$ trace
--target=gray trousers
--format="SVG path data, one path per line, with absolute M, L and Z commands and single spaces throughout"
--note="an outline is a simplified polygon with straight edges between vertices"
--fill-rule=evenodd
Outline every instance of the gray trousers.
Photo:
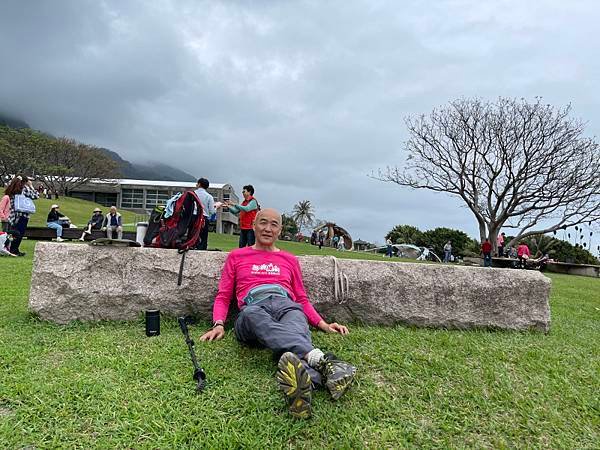
M 112 239 L 113 233 L 113 231 L 117 231 L 117 233 L 118 239 L 122 239 L 123 231 L 122 232 L 122 227 L 118 226 L 110 226 L 110 225 L 106 227 L 107 237 L 107 238 Z
M 251 305 L 243 307 L 239 314 L 234 326 L 236 337 L 240 343 L 252 346 L 265 347 L 271 350 L 277 358 L 282 354 L 289 351 L 300 357 L 314 384 L 321 384 L 321 374 L 314 369 L 302 358 L 314 348 L 312 344 L 309 326 L 301 305 L 285 297 L 273 295 L 263 300 Z

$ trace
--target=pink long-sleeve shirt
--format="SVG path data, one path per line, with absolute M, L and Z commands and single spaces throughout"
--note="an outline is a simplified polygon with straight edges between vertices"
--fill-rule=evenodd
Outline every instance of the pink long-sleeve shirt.
M 251 246 L 230 252 L 223 268 L 218 290 L 213 309 L 213 320 L 226 320 L 231 298 L 235 295 L 240 310 L 244 304 L 244 299 L 250 290 L 258 286 L 266 284 L 277 284 L 286 290 L 293 301 L 301 305 L 308 321 L 312 326 L 316 326 L 322 319 L 309 301 L 303 284 L 300 266 L 297 258 L 293 255 L 284 251 L 273 252 L 253 249 Z
M 10 199 L 8 195 L 3 195 L 0 201 L 0 221 L 8 221 L 10 214 Z

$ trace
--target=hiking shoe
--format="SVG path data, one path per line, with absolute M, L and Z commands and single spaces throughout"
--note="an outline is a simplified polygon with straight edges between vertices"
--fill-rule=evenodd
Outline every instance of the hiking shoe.
M 294 354 L 290 352 L 285 352 L 279 360 L 276 377 L 279 389 L 283 392 L 288 402 L 290 414 L 296 418 L 309 418 L 311 414 L 312 382 L 309 374 L 299 358 Z
M 338 400 L 343 395 L 353 382 L 356 371 L 356 367 L 353 366 L 346 362 L 339 360 L 336 356 L 331 353 L 327 353 L 321 360 L 319 364 L 318 369 L 325 378 L 325 384 L 334 400 Z

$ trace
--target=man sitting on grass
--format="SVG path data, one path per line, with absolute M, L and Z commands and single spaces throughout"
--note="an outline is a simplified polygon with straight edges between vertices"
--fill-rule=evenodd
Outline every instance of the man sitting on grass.
M 347 327 L 334 323 L 329 324 L 322 319 L 308 300 L 304 287 L 299 262 L 295 256 L 277 248 L 275 243 L 281 231 L 282 223 L 281 216 L 275 209 L 265 209 L 258 212 L 253 225 L 256 241 L 253 246 L 234 250 L 228 255 L 222 273 L 213 311 L 214 326 L 201 337 L 202 342 L 224 338 L 224 322 L 227 316 L 230 300 L 235 293 L 240 311 L 234 327 L 236 337 L 241 343 L 270 348 L 279 359 L 276 379 L 288 402 L 290 414 L 298 418 L 308 418 L 311 414 L 312 386 L 325 385 L 335 400 L 339 399 L 352 383 L 356 368 L 349 364 L 339 360 L 332 354 L 325 354 L 319 349 L 313 347 L 308 323 L 323 331 L 345 335 L 349 333 Z

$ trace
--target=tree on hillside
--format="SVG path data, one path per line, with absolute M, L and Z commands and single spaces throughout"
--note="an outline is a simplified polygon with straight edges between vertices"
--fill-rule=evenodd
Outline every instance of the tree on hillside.
M 7 179 L 11 176 L 10 175 L 15 173 L 10 167 L 11 163 L 14 158 L 14 149 L 12 146 L 4 137 L 0 136 L 0 181 Z M 2 184 L 0 182 L 0 187 Z
M 4 126 L 0 126 L 0 176 L 5 177 L 20 173 L 34 175 L 37 162 L 43 159 L 45 155 L 45 150 L 48 146 L 52 138 L 49 136 L 34 130 L 28 128 L 16 129 Z
M 63 138 L 58 139 L 35 130 L 25 128 L 21 129 L 14 129 L 6 127 L 0 127 L 0 176 L 4 177 L 19 173 L 29 175 L 42 182 L 46 187 L 63 195 L 88 181 L 92 178 L 103 179 L 110 179 L 120 176 L 117 163 L 104 152 L 95 147 L 81 143 L 71 139 Z
M 391 239 L 393 243 L 398 244 L 409 244 L 418 245 L 418 242 L 422 241 L 423 232 L 422 232 L 416 227 L 409 225 L 397 225 L 385 236 L 386 240 Z
M 38 162 L 37 179 L 41 181 L 52 191 L 65 195 L 79 186 L 86 183 L 91 179 L 111 179 L 119 177 L 118 164 L 105 153 L 98 148 L 66 138 L 59 138 L 50 142 L 44 159 Z
M 461 199 L 474 215 L 478 223 L 481 242 L 487 237 L 495 244 L 500 228 L 512 228 L 515 236 L 512 242 L 532 235 L 548 233 L 563 227 L 598 220 L 600 216 L 600 152 L 598 144 L 592 139 L 583 136 L 584 124 L 569 117 L 570 106 L 561 109 L 542 103 L 539 98 L 533 103 L 522 100 L 501 98 L 494 102 L 485 102 L 475 99 L 463 99 L 452 102 L 426 116 L 409 117 L 406 122 L 410 136 L 406 144 L 408 155 L 404 168 L 393 166 L 380 170 L 375 178 L 408 187 L 448 193 Z
M 314 211 L 310 201 L 308 200 L 304 200 L 298 202 L 293 208 L 291 216 L 298 226 L 299 231 L 302 231 L 305 227 L 311 225 L 314 219 Z

